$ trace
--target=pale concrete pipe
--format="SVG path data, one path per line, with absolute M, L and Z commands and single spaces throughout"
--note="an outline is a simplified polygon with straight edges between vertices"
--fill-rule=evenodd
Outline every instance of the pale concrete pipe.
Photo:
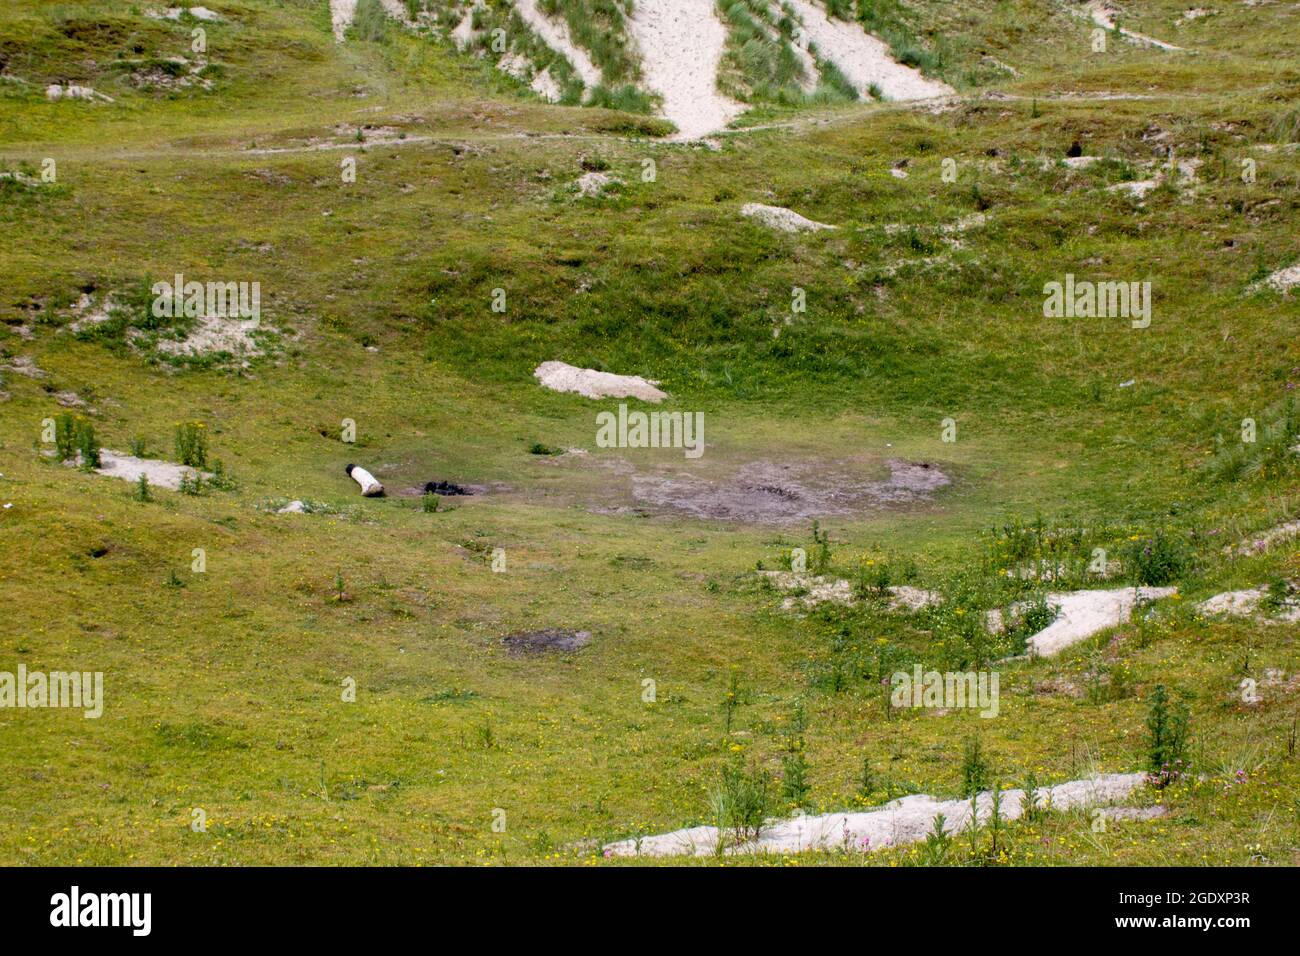
M 354 479 L 360 485 L 362 495 L 368 497 L 381 496 L 384 492 L 384 487 L 372 474 L 362 467 L 352 464 L 348 464 L 345 469 L 348 475 Z

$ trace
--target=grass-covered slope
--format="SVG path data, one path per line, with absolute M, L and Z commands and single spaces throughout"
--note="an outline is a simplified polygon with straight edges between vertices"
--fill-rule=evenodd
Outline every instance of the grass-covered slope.
M 1294 457 L 1297 299 L 1257 283 L 1297 260 L 1296 11 L 1229 4 L 1181 25 L 1174 3 L 1126 8 L 1123 24 L 1196 51 L 1174 55 L 1117 41 L 1093 55 L 1088 24 L 1053 4 L 908 4 L 906 19 L 930 47 L 989 54 L 1020 72 L 942 109 L 824 101 L 792 114 L 775 97 L 761 128 L 719 137 L 719 150 L 661 142 L 655 120 L 611 110 L 548 106 L 491 64 L 396 27 L 377 40 L 333 41 L 326 2 L 213 1 L 223 20 L 206 25 L 211 86 L 137 87 L 129 61 L 185 56 L 193 22 L 155 21 L 119 3 L 10 3 L 1 32 L 0 140 L 0 208 L 0 501 L 1 669 L 103 671 L 105 714 L 0 708 L 0 860 L 30 864 L 600 862 L 599 842 L 711 820 L 727 766 L 772 775 L 771 813 L 869 806 L 905 792 L 961 795 L 978 738 L 990 782 L 1051 784 L 1100 770 L 1147 770 L 1155 686 L 1190 707 L 1189 778 L 1136 799 L 1170 807 L 1162 819 L 1095 826 L 1087 814 L 1058 814 L 1008 827 L 999 854 L 957 847 L 958 862 L 1110 864 L 1297 862 L 1296 626 L 1261 618 L 1209 619 L 1193 605 L 1218 591 L 1300 579 L 1294 539 L 1243 557 L 1224 547 L 1300 514 Z M 827 555 L 803 526 L 700 520 L 646 506 L 628 474 L 727 473 L 753 462 L 818 462 L 879 476 L 889 458 L 931 462 L 954 480 L 930 499 L 826 519 Z M 1046 556 L 1078 570 L 1098 546 L 1121 565 L 1113 584 L 1163 576 L 1181 593 L 1053 659 L 999 663 L 968 620 L 1049 589 L 1009 573 Z M 550 359 L 660 380 L 673 410 L 705 413 L 705 458 L 597 448 L 594 414 L 618 405 L 540 390 L 532 369 Z M 263 356 L 176 358 L 156 347 L 193 329 L 153 317 L 145 289 L 176 274 L 261 283 Z M 137 486 L 52 461 L 42 423 L 68 411 L 85 419 L 102 447 L 174 460 L 177 422 L 201 421 L 230 481 L 193 495 Z M 878 585 L 880 569 L 946 596 L 942 609 L 912 618 L 865 604 L 792 614 L 754 572 L 779 567 L 795 546 L 824 561 L 823 574 Z M 1001 671 L 1001 714 L 890 710 L 879 678 L 910 663 Z M 1043 317 L 1043 285 L 1066 277 L 1152 282 L 1153 320 Z M 548 626 L 591 631 L 592 643 L 574 654 L 511 655 L 501 637 Z M 748 201 L 789 207 L 837 230 L 788 236 L 739 215 Z M 485 485 L 488 493 L 426 505 L 395 492 L 436 479 Z M 342 469 L 354 461 L 380 474 L 391 496 L 362 500 Z M 80 297 L 119 302 L 110 322 L 73 329 Z M 93 85 L 113 103 L 45 99 L 53 83 Z M 593 169 L 621 180 L 601 196 L 581 198 L 572 184 Z M 935 861 L 918 848 L 866 857 L 872 863 Z M 790 796 L 793 751 L 804 754 L 806 793 Z M 1065 165 L 1072 143 L 1100 162 Z M 1242 443 L 1243 418 L 1257 421 L 1258 441 Z M 295 498 L 314 513 L 274 513 Z M 1123 185 L 1154 180 L 1141 199 Z

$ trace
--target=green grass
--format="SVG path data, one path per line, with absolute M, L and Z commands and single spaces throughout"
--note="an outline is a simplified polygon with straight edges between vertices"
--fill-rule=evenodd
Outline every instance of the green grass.
M 209 31 L 209 59 L 225 66 L 210 91 L 137 91 L 106 63 L 182 52 L 190 25 L 148 20 L 117 4 L 18 2 L 0 27 L 3 70 L 31 83 L 0 83 L 0 171 L 58 166 L 53 185 L 0 180 L 0 367 L 30 356 L 45 377 L 0 369 L 0 574 L 9 625 L 0 636 L 0 668 L 103 670 L 105 715 L 0 709 L 0 861 L 22 864 L 604 862 L 588 843 L 705 822 L 735 751 L 779 793 L 792 707 L 802 700 L 808 812 L 866 805 L 906 791 L 959 794 L 964 739 L 974 735 L 1003 786 L 1143 768 L 1144 718 L 1156 683 L 1190 696 L 1194 761 L 1206 778 L 1137 798 L 1167 802 L 1167 816 L 1093 833 L 1087 816 L 1067 814 L 1007 826 L 996 855 L 958 845 L 958 863 L 1095 864 L 1297 863 L 1295 690 L 1269 689 L 1258 707 L 1241 703 L 1240 679 L 1300 667 L 1294 626 L 1200 617 L 1192 603 L 1218 591 L 1300 576 L 1295 544 L 1235 559 L 1222 546 L 1300 513 L 1295 463 L 1271 443 L 1257 465 L 1223 463 L 1245 417 L 1275 423 L 1296 381 L 1295 300 L 1251 285 L 1297 258 L 1297 152 L 1259 147 L 1288 140 L 1296 12 L 1275 7 L 1231 9 L 1176 33 L 1199 57 L 1172 57 L 1127 45 L 1090 59 L 1083 23 L 1018 4 L 908 6 L 957 50 L 987 49 L 1024 72 L 1002 101 L 969 99 L 940 114 L 875 104 L 769 109 L 775 128 L 723 136 L 718 152 L 659 141 L 660 121 L 623 111 L 548 106 L 487 63 L 390 26 L 384 42 L 333 43 L 325 3 L 232 0 Z M 665 460 L 594 447 L 594 412 L 618 406 L 539 390 L 531 370 L 549 358 L 661 380 L 671 409 L 705 412 L 712 470 L 764 459 L 859 459 L 874 478 L 885 456 L 932 461 L 955 479 L 933 502 L 826 521 L 833 574 L 856 580 L 867 561 L 887 562 L 953 598 L 933 615 L 907 618 L 869 606 L 792 616 L 753 573 L 808 541 L 808 529 L 639 516 L 616 470 Z M 1187 544 L 1178 599 L 1053 659 L 1003 664 L 1001 716 L 886 710 L 876 683 L 884 668 L 908 661 L 960 663 L 970 652 L 960 617 L 1037 592 L 999 573 L 1012 560 L 1086 555 L 1162 532 Z M 149 316 L 134 291 L 176 273 L 260 281 L 273 348 L 249 364 L 152 362 L 127 331 Z M 208 451 L 237 481 L 190 495 L 84 473 L 39 455 L 41 429 L 73 391 L 101 446 L 171 457 L 178 421 L 205 422 Z M 1154 322 L 1042 319 L 1042 284 L 1065 275 L 1154 281 Z M 1202 162 L 1197 186 L 1157 189 L 1141 205 L 1106 188 L 1148 174 L 1166 148 Z M 592 630 L 593 643 L 573 656 L 510 656 L 499 638 L 544 626 Z M 69 307 L 89 289 L 119 292 L 135 311 L 99 336 L 68 333 Z M 737 212 L 748 201 L 783 205 L 840 229 L 797 237 L 768 232 Z M 490 494 L 441 500 L 433 513 L 396 491 L 434 479 L 490 485 Z M 571 182 L 602 165 L 625 185 L 607 198 L 575 200 Z M 45 102 L 42 85 L 89 81 L 115 103 Z M 362 500 L 342 467 L 353 461 L 381 470 L 390 497 Z M 1130 25 L 1163 38 L 1181 10 L 1162 2 Z M 1106 162 L 1074 171 L 1058 163 L 1076 137 Z M 925 862 L 918 847 L 861 858 L 872 865 Z M 722 704 L 735 673 L 746 691 L 727 732 Z M 1098 102 L 1052 95 L 1081 88 L 1141 95 Z M 1087 528 L 1078 539 L 1034 534 L 1039 514 L 1047 528 Z M 589 448 L 587 463 L 531 451 Z M 790 316 L 791 287 L 805 290 L 808 311 Z M 980 211 L 988 218 L 957 236 L 952 226 Z M 1239 178 L 1246 157 L 1259 162 L 1255 184 Z M 861 795 L 864 758 L 880 785 Z M 356 443 L 340 441 L 342 419 L 356 421 Z M 358 160 L 354 184 L 339 176 L 346 156 Z M 273 513 L 296 498 L 308 514 Z

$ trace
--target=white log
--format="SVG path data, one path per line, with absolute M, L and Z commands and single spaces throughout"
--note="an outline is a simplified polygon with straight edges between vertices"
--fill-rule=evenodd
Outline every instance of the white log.
M 365 469 L 352 463 L 346 466 L 347 473 L 360 485 L 362 495 L 368 497 L 378 496 L 384 494 L 384 487 L 374 476 Z

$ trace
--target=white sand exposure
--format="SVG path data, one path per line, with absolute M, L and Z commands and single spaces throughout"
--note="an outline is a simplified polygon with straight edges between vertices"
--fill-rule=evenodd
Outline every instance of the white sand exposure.
M 1106 0 L 1090 0 L 1087 6 L 1088 13 L 1094 23 L 1108 30 L 1114 30 L 1116 11 Z M 1182 51 L 1181 47 L 1121 27 L 1119 31 L 1121 35 L 1133 42 L 1144 45 L 1148 45 L 1169 51 Z
M 779 231 L 792 233 L 804 231 L 836 230 L 835 226 L 811 220 L 787 208 L 756 203 L 745 203 L 741 209 L 741 215 L 758 220 L 764 225 Z
M 728 32 L 717 17 L 714 0 L 637 0 L 628 27 L 640 51 L 645 88 L 663 97 L 662 114 L 679 128 L 674 140 L 693 140 L 722 129 L 745 109 L 744 105 L 721 94 L 716 87 L 716 79 Z
M 771 823 L 761 830 L 758 839 L 736 846 L 725 846 L 723 853 L 781 853 L 846 849 L 864 852 L 919 842 L 934 830 L 936 815 L 944 816 L 944 832 L 952 834 L 969 829 L 972 819 L 970 799 L 941 800 L 926 794 L 905 796 L 871 811 L 795 817 Z M 1104 774 L 1038 789 L 1034 804 L 1043 809 L 1061 810 L 1114 804 L 1127 798 L 1144 783 L 1141 773 Z M 611 843 L 604 848 L 606 856 L 709 856 L 719 852 L 719 830 L 712 826 L 700 826 Z M 1024 813 L 1025 791 L 1014 789 L 1000 793 L 999 819 L 1016 820 Z M 993 795 L 987 790 L 976 797 L 975 822 L 983 824 L 992 819 Z
M 575 367 L 558 361 L 548 361 L 539 365 L 533 374 L 542 386 L 555 391 L 576 393 L 588 398 L 635 398 L 656 403 L 667 397 L 666 393 L 656 387 L 658 382 L 637 376 L 626 376 Z
M 926 99 L 950 95 L 955 91 L 945 83 L 927 78 L 920 71 L 897 62 L 890 56 L 888 46 L 881 40 L 865 31 L 859 23 L 830 18 L 821 5 L 811 0 L 787 0 L 803 23 L 808 36 L 820 55 L 833 63 L 861 95 L 866 97 L 873 84 L 885 99 L 900 101 Z
M 95 473 L 136 483 L 140 476 L 144 475 L 151 486 L 168 488 L 174 490 L 179 489 L 182 476 L 193 479 L 197 474 L 208 480 L 211 476 L 208 472 L 200 472 L 193 468 L 161 460 L 145 459 L 107 449 L 101 449 L 100 453 L 101 465 Z
M 1267 594 L 1267 590 L 1261 587 L 1219 593 L 1199 603 L 1196 608 L 1206 614 L 1215 616 L 1222 615 L 1242 617 L 1251 616 L 1264 611 L 1261 604 Z M 1265 619 L 1293 623 L 1300 620 L 1300 606 L 1289 599 Z
M 1276 271 L 1251 288 L 1256 289 L 1266 286 L 1280 292 L 1286 292 L 1300 284 L 1300 263 Z
M 1033 654 L 1040 656 L 1051 656 L 1107 628 L 1126 622 L 1139 600 L 1151 600 L 1171 596 L 1178 590 L 1173 587 L 1127 587 L 1113 590 L 1088 590 L 1047 594 L 1048 603 L 1059 607 L 1059 615 L 1053 623 L 1029 639 L 1027 644 Z
M 515 9 L 532 30 L 553 50 L 566 58 L 578 74 L 588 89 L 601 83 L 602 73 L 587 53 L 573 42 L 566 23 L 561 19 L 554 19 L 544 14 L 537 5 L 536 0 L 514 0 Z
M 330 0 L 331 20 L 336 42 L 344 42 L 346 31 L 351 24 L 355 16 L 357 0 Z

